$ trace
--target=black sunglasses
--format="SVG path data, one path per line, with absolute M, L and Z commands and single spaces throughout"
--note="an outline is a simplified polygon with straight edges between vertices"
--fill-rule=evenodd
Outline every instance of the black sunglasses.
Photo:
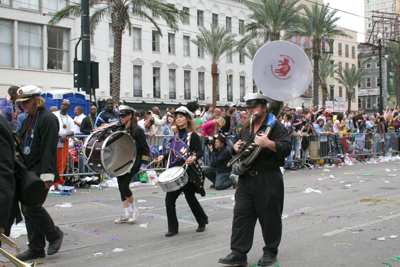
M 119 117 L 122 118 L 127 116 L 129 114 L 119 114 Z

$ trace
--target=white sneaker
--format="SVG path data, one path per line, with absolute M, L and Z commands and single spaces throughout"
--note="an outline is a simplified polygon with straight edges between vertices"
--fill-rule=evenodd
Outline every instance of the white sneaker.
M 116 224 L 126 223 L 129 222 L 130 218 L 130 216 L 124 215 L 125 216 L 121 216 L 117 219 L 115 221 Z
M 130 212 L 130 213 L 128 222 L 131 223 L 133 223 L 138 219 L 139 215 L 139 211 L 137 210 L 133 211 Z

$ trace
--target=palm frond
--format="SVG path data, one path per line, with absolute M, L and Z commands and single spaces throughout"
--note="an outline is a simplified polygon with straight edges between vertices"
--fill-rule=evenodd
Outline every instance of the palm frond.
M 50 19 L 49 24 L 50 25 L 54 25 L 61 21 L 62 19 L 70 17 L 77 17 L 81 15 L 81 4 L 77 3 L 79 4 L 75 4 L 67 5 L 66 7 L 54 14 L 54 16 Z

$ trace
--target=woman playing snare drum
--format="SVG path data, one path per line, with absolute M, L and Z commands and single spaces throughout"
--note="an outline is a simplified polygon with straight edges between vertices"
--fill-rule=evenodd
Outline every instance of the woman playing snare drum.
M 202 148 L 200 139 L 196 132 L 194 122 L 192 118 L 193 114 L 185 107 L 181 106 L 175 112 L 175 119 L 177 127 L 175 136 L 171 140 L 171 150 L 169 158 L 169 162 L 172 167 L 177 166 L 188 165 L 187 172 L 189 179 L 188 183 L 184 186 L 176 191 L 168 192 L 165 199 L 168 222 L 168 231 L 164 236 L 169 237 L 178 234 L 179 225 L 176 213 L 176 201 L 180 194 L 183 192 L 188 203 L 199 225 L 195 232 L 203 232 L 208 222 L 208 218 L 196 197 L 194 193 L 198 193 L 205 197 L 204 184 L 204 177 L 197 160 L 202 157 Z M 169 154 L 166 154 L 159 156 L 158 161 L 161 162 Z
M 126 132 L 130 134 L 132 138 L 136 141 L 136 160 L 133 166 L 130 171 L 123 175 L 117 177 L 119 189 L 121 197 L 125 212 L 126 213 L 115 220 L 115 224 L 126 223 L 132 223 L 136 221 L 139 215 L 139 212 L 135 205 L 134 198 L 132 192 L 129 187 L 129 185 L 132 179 L 133 175 L 137 173 L 140 169 L 145 170 L 149 160 L 149 150 L 143 130 L 137 125 L 137 121 L 135 115 L 134 117 L 135 110 L 129 106 L 121 105 L 119 108 L 119 116 L 121 120 L 122 125 L 121 126 Z

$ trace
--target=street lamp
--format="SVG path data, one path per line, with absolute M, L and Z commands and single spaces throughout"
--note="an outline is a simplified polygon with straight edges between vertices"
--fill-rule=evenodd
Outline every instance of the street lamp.
M 381 40 L 383 37 L 381 33 L 378 33 L 377 37 L 378 39 L 378 46 L 375 47 L 378 48 L 379 54 L 379 70 L 380 88 L 380 99 L 379 112 L 382 116 L 383 112 L 383 95 L 382 76 L 382 48 L 385 48 L 385 58 L 388 58 L 388 54 L 387 47 L 382 45 L 381 42 Z M 373 54 L 373 59 L 375 55 L 375 49 L 374 47 Z

